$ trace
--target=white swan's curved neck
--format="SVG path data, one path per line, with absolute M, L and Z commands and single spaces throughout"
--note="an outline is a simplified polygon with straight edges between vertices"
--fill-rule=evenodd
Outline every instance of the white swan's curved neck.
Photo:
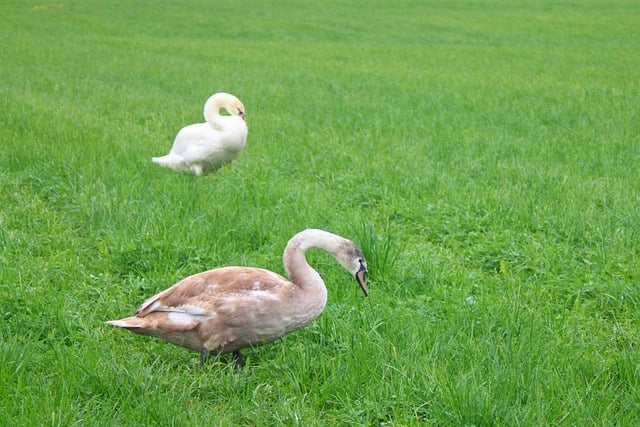
M 231 112 L 230 107 L 236 104 L 240 104 L 240 101 L 233 95 L 221 92 L 213 95 L 207 99 L 204 108 L 204 118 L 208 123 L 217 122 L 221 118 L 220 111 L 223 107 L 230 115 L 236 114 L 235 111 Z
M 203 114 L 205 119 L 208 123 L 216 123 L 218 118 L 222 116 L 220 114 L 220 110 L 222 107 L 221 99 L 214 96 L 209 98 L 205 104 L 204 110 Z

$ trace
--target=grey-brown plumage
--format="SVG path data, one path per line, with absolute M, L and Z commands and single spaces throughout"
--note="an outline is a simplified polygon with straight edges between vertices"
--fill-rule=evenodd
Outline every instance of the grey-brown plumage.
M 291 280 L 265 269 L 250 267 L 224 267 L 189 276 L 166 290 L 146 300 L 139 308 L 135 316 L 106 322 L 112 325 L 124 328 L 136 333 L 157 337 L 177 345 L 201 352 L 201 365 L 209 353 L 233 353 L 237 364 L 241 363 L 241 349 L 270 342 L 304 326 L 321 314 L 327 302 L 327 290 L 320 276 L 306 261 L 305 252 L 312 248 L 324 249 L 333 255 L 340 264 L 354 275 L 364 293 L 368 295 L 366 283 L 367 264 L 359 248 L 351 241 L 323 230 L 309 229 L 296 234 L 287 244 L 283 258 L 285 269 Z

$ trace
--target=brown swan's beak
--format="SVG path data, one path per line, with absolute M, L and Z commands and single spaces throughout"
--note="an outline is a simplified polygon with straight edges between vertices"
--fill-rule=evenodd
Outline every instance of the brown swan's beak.
M 366 279 L 367 271 L 365 267 L 361 263 L 361 267 L 355 275 L 355 277 L 357 281 L 365 295 L 366 296 L 368 296 L 369 292 L 368 288 L 366 284 Z

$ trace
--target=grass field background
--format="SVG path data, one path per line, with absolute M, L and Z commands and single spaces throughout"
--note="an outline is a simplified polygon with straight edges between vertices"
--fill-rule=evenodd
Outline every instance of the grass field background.
M 2 425 L 631 425 L 640 424 L 640 244 L 640 5 L 635 1 L 313 1 L 217 2 L 71 1 L 44 3 L 21 1 L 0 1 L 0 408 Z M 229 358 L 219 357 L 198 370 L 195 352 L 105 326 L 103 321 L 130 315 L 144 299 L 190 274 L 225 265 L 256 265 L 280 272 L 283 247 L 294 233 L 308 227 L 327 229 L 357 241 L 369 261 L 371 296 L 365 300 L 354 281 L 324 252 L 308 254 L 330 289 L 326 312 L 308 327 L 270 345 L 248 350 L 246 369 L 236 373 Z M 233 92 L 246 104 L 249 130 L 247 148 L 236 161 L 216 175 L 203 178 L 176 174 L 151 164 L 150 156 L 166 154 L 179 127 L 201 121 L 203 102 L 215 91 Z

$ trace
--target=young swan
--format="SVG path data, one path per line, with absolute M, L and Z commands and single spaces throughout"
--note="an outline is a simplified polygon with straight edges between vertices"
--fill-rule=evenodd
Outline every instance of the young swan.
M 135 333 L 157 337 L 177 345 L 192 349 L 200 352 L 200 367 L 210 353 L 233 353 L 237 368 L 242 365 L 241 349 L 271 342 L 289 333 L 305 326 L 321 314 L 327 302 L 327 290 L 321 277 L 306 261 L 305 253 L 312 248 L 324 249 L 333 255 L 338 262 L 353 275 L 367 297 L 369 292 L 366 283 L 367 263 L 360 249 L 351 241 L 334 234 L 319 229 L 307 229 L 297 234 L 290 239 L 284 251 L 283 260 L 285 270 L 290 280 L 266 269 L 247 267 L 223 267 L 190 276 L 180 281 L 168 289 L 146 300 L 140 307 L 134 317 L 110 321 L 106 323 L 127 329 Z
M 155 157 L 151 160 L 158 165 L 178 171 L 184 171 L 193 173 L 198 176 L 214 172 L 226 164 L 234 160 L 245 146 L 248 130 L 245 119 L 245 108 L 241 101 L 233 95 L 226 93 L 216 93 L 207 100 L 204 107 L 204 117 L 206 122 L 189 125 L 181 129 L 176 136 L 169 154 L 162 157 Z M 219 113 L 222 108 L 231 115 L 225 117 Z

